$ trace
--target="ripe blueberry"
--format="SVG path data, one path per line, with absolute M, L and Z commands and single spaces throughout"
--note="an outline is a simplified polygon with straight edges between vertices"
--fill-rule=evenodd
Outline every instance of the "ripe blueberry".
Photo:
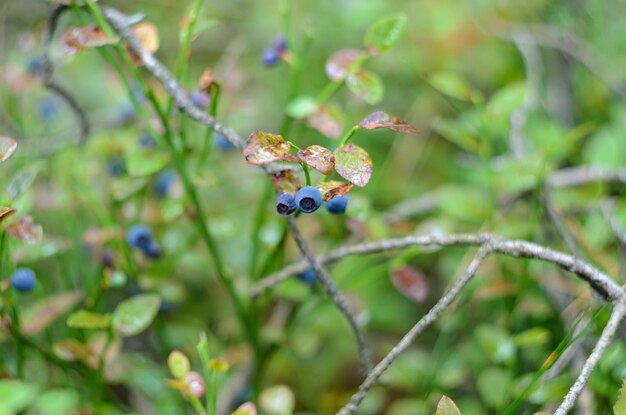
M 317 210 L 322 204 L 323 199 L 320 191 L 316 187 L 310 186 L 305 186 L 298 191 L 295 198 L 295 201 L 300 210 L 306 213 L 311 213 Z
M 210 101 L 210 97 L 209 96 L 206 92 L 202 91 L 198 91 L 191 93 L 189 96 L 190 101 L 197 107 L 202 109 L 206 109 L 208 106 Z
M 119 177 L 125 172 L 126 168 L 126 164 L 124 159 L 120 156 L 115 156 L 109 160 L 107 164 L 107 170 L 110 176 L 115 177 Z
M 349 198 L 346 194 L 341 196 L 336 196 L 330 200 L 326 202 L 325 206 L 326 206 L 327 211 L 333 214 L 341 214 L 345 213 Z
M 31 291 L 35 287 L 36 283 L 36 276 L 33 270 L 29 268 L 17 268 L 13 273 L 11 277 L 11 284 L 13 288 L 19 292 L 25 293 Z
M 126 240 L 131 247 L 145 249 L 149 246 L 152 241 L 152 234 L 150 229 L 146 225 L 140 224 L 136 224 L 128 231 Z
M 214 133 L 214 142 L 217 147 L 220 151 L 227 151 L 231 150 L 235 148 L 236 147 L 222 135 L 218 133 Z
M 287 50 L 287 45 L 286 38 L 283 36 L 278 36 L 280 37 L 276 38 L 273 44 L 274 49 L 278 52 L 279 55 L 283 53 Z
M 36 76 L 41 75 L 43 72 L 43 63 L 41 59 L 42 58 L 37 57 L 32 59 L 28 62 L 27 68 L 28 66 L 28 71 L 31 75 Z
M 264 51 L 261 58 L 263 63 L 266 67 L 272 67 L 278 64 L 280 59 L 280 55 L 279 51 L 277 51 L 275 47 L 272 46 L 264 50 Z
M 297 275 L 298 279 L 306 283 L 311 284 L 315 283 L 317 279 L 317 274 L 315 270 L 311 267 L 302 272 Z
M 276 203 L 276 208 L 277 212 L 281 215 L 288 215 L 293 213 L 297 208 L 294 196 L 287 193 L 283 193 L 278 196 Z
M 152 240 L 153 241 L 150 241 L 148 245 L 144 247 L 142 247 L 142 250 L 146 256 L 147 257 L 151 259 L 157 259 L 161 257 L 162 253 L 162 251 L 159 245 L 156 241 Z
M 152 148 L 156 147 L 156 142 L 154 138 L 149 134 L 145 133 L 140 136 L 139 141 L 139 147 L 144 148 Z
M 159 198 L 163 198 L 168 195 L 169 190 L 174 182 L 176 178 L 175 172 L 171 169 L 165 169 L 156 176 L 153 188 L 156 194 Z

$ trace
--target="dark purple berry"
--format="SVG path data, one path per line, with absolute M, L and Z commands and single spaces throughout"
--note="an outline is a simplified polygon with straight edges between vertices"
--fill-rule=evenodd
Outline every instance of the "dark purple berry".
M 273 44 L 274 49 L 277 51 L 279 55 L 283 53 L 287 50 L 287 45 L 286 38 L 282 35 L 275 39 L 275 40 Z
M 196 91 L 189 95 L 189 98 L 192 103 L 197 107 L 202 109 L 206 109 L 208 107 L 210 100 L 210 95 L 203 91 Z
M 315 283 L 317 279 L 317 273 L 312 267 L 307 269 L 301 273 L 297 275 L 298 279 L 306 283 L 311 284 Z
M 33 270 L 29 268 L 17 268 L 13 273 L 11 277 L 11 286 L 17 291 L 22 293 L 26 293 L 32 291 L 36 284 L 36 276 Z
M 349 198 L 346 194 L 341 196 L 336 196 L 330 200 L 326 202 L 325 206 L 326 206 L 327 211 L 333 214 L 341 214 L 345 213 L 347 206 Z
M 110 268 L 114 268 L 115 266 L 115 255 L 113 251 L 110 249 L 106 248 L 102 251 L 101 256 L 101 262 L 104 267 Z
M 265 49 L 262 55 L 262 60 L 263 64 L 267 67 L 271 67 L 275 66 L 279 63 L 280 59 L 280 54 L 274 47 L 270 47 L 266 49 Z
M 296 204 L 302 212 L 307 213 L 311 213 L 317 210 L 322 205 L 323 199 L 320 190 L 315 187 L 311 186 L 305 186 L 298 191 L 295 197 Z
M 150 229 L 145 225 L 141 224 L 137 224 L 130 228 L 127 234 L 127 242 L 131 247 L 145 249 L 149 246 L 152 241 L 152 233 Z
M 288 215 L 293 213 L 297 208 L 294 195 L 292 195 L 287 193 L 283 193 L 278 196 L 276 203 L 276 208 L 277 212 L 281 215 Z

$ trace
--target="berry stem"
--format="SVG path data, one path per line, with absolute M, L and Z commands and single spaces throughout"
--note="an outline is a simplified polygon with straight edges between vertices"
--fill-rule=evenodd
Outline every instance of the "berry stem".
M 355 125 L 346 133 L 340 142 L 338 146 L 340 148 L 346 145 L 352 137 L 359 129 L 360 128 L 356 125 Z
M 210 156 L 212 142 L 213 144 L 214 133 L 213 129 L 207 127 L 205 133 L 203 141 L 203 147 L 201 153 L 200 159 L 198 165 L 198 171 L 202 169 Z M 211 98 L 210 103 L 209 114 L 214 118 L 216 118 L 219 102 L 221 95 L 221 85 L 218 83 L 213 83 L 211 90 Z

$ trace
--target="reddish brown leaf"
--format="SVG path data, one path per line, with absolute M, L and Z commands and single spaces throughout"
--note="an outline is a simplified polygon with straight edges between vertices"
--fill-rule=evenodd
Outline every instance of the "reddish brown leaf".
M 332 200 L 332 197 L 345 195 L 354 185 L 338 181 L 328 181 L 320 183 L 316 186 L 322 194 L 324 201 Z
M 411 266 L 403 266 L 403 267 L 392 269 L 390 272 L 390 278 L 395 287 L 405 296 L 416 303 L 421 303 L 427 298 L 428 292 L 428 285 L 426 279 L 421 271 Z
M 102 31 L 98 26 L 87 26 L 86 27 L 72 28 L 67 30 L 61 37 L 61 49 L 64 54 L 72 55 L 89 48 L 105 46 L 119 42 L 119 38 L 109 36 Z
M 350 143 L 335 150 L 335 168 L 338 174 L 352 183 L 360 187 L 365 186 L 370 180 L 372 172 L 372 161 L 368 153 L 363 149 Z
M 35 224 L 33 218 L 30 216 L 23 216 L 16 222 L 9 224 L 5 229 L 8 234 L 19 240 L 29 243 L 35 243 L 41 240 L 43 235 L 43 230 L 40 224 Z
M 273 173 L 272 178 L 272 183 L 278 191 L 286 193 L 295 194 L 302 186 L 299 176 L 291 169 L 284 169 L 277 173 Z
M 0 206 L 0 222 L 1 222 L 12 215 L 14 212 L 15 214 L 15 209 L 7 207 Z
M 327 60 L 325 68 L 328 78 L 335 82 L 345 79 L 352 64 L 358 59 L 361 54 L 361 51 L 357 49 L 344 49 L 336 52 Z
M 69 291 L 50 295 L 44 299 L 32 305 L 25 311 L 23 316 L 22 327 L 24 334 L 29 335 L 33 335 L 38 333 L 50 325 L 57 319 L 75 306 L 83 297 L 82 291 Z
M 214 72 L 212 68 L 206 68 L 203 72 L 199 80 L 198 85 L 198 89 L 205 92 L 210 93 L 212 88 L 215 83 L 215 76 Z
M 133 32 L 139 41 L 143 49 L 150 53 L 153 53 L 157 51 L 159 47 L 159 40 L 157 28 L 154 24 L 146 22 L 142 22 L 133 27 Z M 143 62 L 140 57 L 135 54 L 127 48 L 135 66 L 141 66 Z
M 0 163 L 1 163 L 9 159 L 13 154 L 17 148 L 17 142 L 13 139 L 9 137 L 0 136 Z
M 63 360 L 70 361 L 81 361 L 86 362 L 93 357 L 93 352 L 88 346 L 75 339 L 67 339 L 58 341 L 53 344 L 53 351 L 56 356 Z
M 331 138 L 338 138 L 342 135 L 344 121 L 341 111 L 336 106 L 330 105 L 318 107 L 315 112 L 308 117 L 307 122 L 309 126 L 317 130 L 324 135 Z
M 314 145 L 307 147 L 303 150 L 298 151 L 298 157 L 303 161 L 320 172 L 325 175 L 331 174 L 334 170 L 334 157 L 331 151 L 319 145 Z
M 419 131 L 415 126 L 399 118 L 390 115 L 382 111 L 378 111 L 368 115 L 362 120 L 358 126 L 360 128 L 369 130 L 383 128 L 390 129 L 397 132 L 406 133 L 418 133 Z
M 279 135 L 272 134 L 259 131 L 255 131 L 250 135 L 243 148 L 243 155 L 247 163 L 251 164 L 260 165 L 268 164 L 279 160 L 294 162 L 299 162 L 299 159 L 289 153 L 291 145 Z

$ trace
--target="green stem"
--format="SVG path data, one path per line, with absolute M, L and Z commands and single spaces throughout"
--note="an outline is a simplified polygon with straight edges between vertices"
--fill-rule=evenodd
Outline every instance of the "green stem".
M 214 136 L 214 132 L 213 129 L 207 127 L 205 131 L 203 142 L 203 146 L 198 164 L 198 171 L 200 171 L 205 165 L 210 155 Z M 217 115 L 217 111 L 221 94 L 221 88 L 220 84 L 216 83 L 212 86 L 211 92 L 211 96 L 209 114 L 215 119 Z
M 359 129 L 359 127 L 355 125 L 351 128 L 341 140 L 338 146 L 338 147 L 342 147 L 346 145 L 351 138 Z
M 192 406 L 198 415 L 206 415 L 206 412 L 202 406 L 200 400 L 196 397 L 192 395 L 188 397 L 189 400 Z
M 200 340 L 197 346 L 197 350 L 201 360 L 202 370 L 205 381 L 205 393 L 206 407 L 209 415 L 216 415 L 216 399 L 212 392 L 214 391 L 209 386 L 211 379 L 212 372 L 209 368 L 209 363 L 210 357 L 207 338 L 204 332 L 200 336 Z
M 308 164 L 304 163 L 306 162 L 301 162 L 301 167 L 302 165 L 303 171 L 305 176 L 306 186 L 310 186 L 311 185 L 310 170 Z
M 348 76 L 358 71 L 363 64 L 368 60 L 370 56 L 366 53 L 362 52 L 359 56 L 350 66 L 346 72 L 345 76 L 341 80 L 328 83 L 320 93 L 317 98 L 317 104 L 322 105 L 336 93 L 344 84 Z
M 266 207 L 274 193 L 271 181 L 265 179 L 265 186 L 260 200 L 255 213 L 253 226 L 251 252 L 250 257 L 249 272 L 250 276 L 254 278 L 256 268 L 258 260 L 258 254 L 260 242 L 260 231 L 265 221 L 266 213 Z

